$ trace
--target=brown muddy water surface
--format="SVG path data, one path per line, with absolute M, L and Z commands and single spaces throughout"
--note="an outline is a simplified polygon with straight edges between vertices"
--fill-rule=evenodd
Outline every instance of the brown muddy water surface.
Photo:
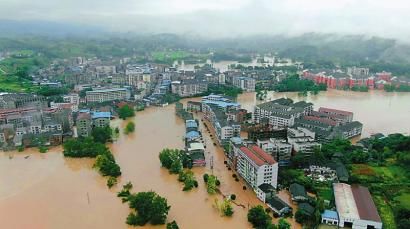
M 116 197 L 116 193 L 127 180 L 133 183 L 135 192 L 153 190 L 166 197 L 171 207 L 168 219 L 177 221 L 181 228 L 251 228 L 246 219 L 247 207 L 260 203 L 253 192 L 249 190 L 242 190 L 243 183 L 233 181 L 232 171 L 228 171 L 223 163 L 224 157 L 221 149 L 213 146 L 213 141 L 201 123 L 201 127 L 207 146 L 206 156 L 208 161 L 213 155 L 214 161 L 214 172 L 222 182 L 221 187 L 222 193 L 227 195 L 233 193 L 237 195 L 237 202 L 246 207 L 234 206 L 235 213 L 232 218 L 224 218 L 212 207 L 215 198 L 222 198 L 218 195 L 208 196 L 201 176 L 206 172 L 211 173 L 209 166 L 205 168 L 194 168 L 200 188 L 184 193 L 176 175 L 171 175 L 164 169 L 160 168 L 158 153 L 164 148 L 183 148 L 184 122 L 174 115 L 174 105 L 162 108 L 151 108 L 136 114 L 136 132 L 128 136 L 121 135 L 118 141 L 112 144 L 111 148 L 122 170 L 122 175 L 117 186 L 110 190 L 106 187 L 106 179 L 101 177 L 92 167 L 94 159 L 72 159 L 63 157 L 61 147 L 54 148 L 44 155 L 34 150 L 27 150 L 23 153 L 15 152 L 0 153 L 0 228 L 17 229 L 103 228 L 101 229 L 126 228 L 125 219 L 129 212 L 128 206 Z M 296 100 L 305 99 L 314 103 L 316 107 L 323 106 L 354 111 L 355 119 L 364 123 L 364 136 L 377 132 L 391 133 L 396 132 L 410 133 L 410 94 L 394 94 L 380 92 L 362 93 L 355 93 L 339 91 L 328 91 L 315 96 L 301 98 L 295 93 L 269 93 L 270 98 L 288 97 Z M 251 109 L 256 102 L 254 93 L 248 93 L 240 96 L 238 100 L 244 108 Z M 279 194 L 283 200 L 289 202 L 288 195 L 283 192 Z M 124 126 L 126 122 L 114 121 L 113 126 Z M 147 226 L 144 228 L 164 228 L 164 226 Z M 294 228 L 301 228 L 296 223 L 292 222 Z

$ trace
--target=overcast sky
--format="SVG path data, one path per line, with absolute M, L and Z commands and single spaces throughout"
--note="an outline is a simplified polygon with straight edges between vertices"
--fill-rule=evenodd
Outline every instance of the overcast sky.
M 160 33 L 166 32 L 184 34 L 191 33 L 206 36 L 240 36 L 260 34 L 287 34 L 291 35 L 310 32 L 360 34 L 379 35 L 377 36 L 400 38 L 406 41 L 410 41 L 410 0 L 404 0 L 0 0 L 0 18 L 15 20 L 40 20 L 101 26 L 112 31 Z

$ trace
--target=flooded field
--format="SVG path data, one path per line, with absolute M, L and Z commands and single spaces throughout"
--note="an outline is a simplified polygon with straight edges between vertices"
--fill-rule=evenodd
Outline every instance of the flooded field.
M 136 132 L 128 136 L 122 136 L 110 146 L 123 173 L 119 181 L 119 185 L 110 190 L 106 187 L 106 179 L 101 177 L 92 167 L 93 159 L 68 159 L 63 157 L 61 147 L 54 148 L 44 155 L 34 150 L 28 150 L 22 153 L 16 152 L 0 153 L 0 228 L 15 229 L 25 229 L 106 228 L 128 228 L 124 222 L 129 212 L 128 206 L 115 196 L 123 183 L 130 181 L 134 184 L 134 192 L 153 190 L 166 197 L 172 207 L 168 219 L 177 221 L 181 228 L 251 228 L 246 219 L 247 208 L 260 203 L 252 191 L 242 189 L 243 182 L 236 182 L 232 177 L 232 171 L 228 171 L 223 162 L 224 158 L 222 150 L 214 146 L 212 139 L 201 122 L 202 129 L 207 147 L 206 157 L 208 161 L 213 157 L 214 165 L 213 171 L 208 167 L 194 169 L 200 187 L 190 192 L 182 192 L 182 184 L 178 182 L 176 175 L 171 175 L 164 169 L 160 168 L 158 153 L 164 148 L 183 148 L 184 122 L 174 115 L 174 105 L 162 108 L 150 108 L 136 115 Z M 295 100 L 306 99 L 314 103 L 316 107 L 323 106 L 354 111 L 356 119 L 364 123 L 364 136 L 377 132 L 389 133 L 396 132 L 410 133 L 410 94 L 388 94 L 383 92 L 357 93 L 338 91 L 329 91 L 305 98 L 298 97 L 296 93 L 269 93 L 270 99 L 286 96 Z M 235 213 L 232 218 L 224 218 L 213 208 L 214 198 L 222 198 L 218 195 L 208 196 L 202 178 L 204 172 L 216 174 L 222 182 L 221 189 L 223 194 L 236 194 L 238 203 L 245 207 L 234 206 Z M 249 93 L 239 96 L 238 101 L 247 109 L 251 109 L 256 102 L 255 93 Z M 287 194 L 280 192 L 281 198 L 288 202 Z M 118 120 L 112 123 L 124 127 L 125 123 Z M 144 228 L 164 228 L 164 226 L 148 226 Z M 300 227 L 293 222 L 293 228 Z

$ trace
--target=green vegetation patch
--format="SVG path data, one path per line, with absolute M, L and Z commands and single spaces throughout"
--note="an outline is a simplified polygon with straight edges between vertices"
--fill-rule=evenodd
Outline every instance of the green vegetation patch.
M 397 229 L 396 224 L 394 216 L 392 209 L 388 203 L 384 200 L 382 196 L 377 195 L 373 195 L 373 199 L 376 205 L 380 216 L 383 222 L 383 228 L 388 229 Z
M 394 200 L 399 202 L 401 206 L 406 207 L 404 208 L 410 209 L 410 193 L 404 193 L 394 198 Z

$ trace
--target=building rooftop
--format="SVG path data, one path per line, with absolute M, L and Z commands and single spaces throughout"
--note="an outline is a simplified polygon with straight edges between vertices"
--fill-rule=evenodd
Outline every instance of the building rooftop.
M 93 112 L 92 115 L 92 119 L 103 118 L 111 118 L 111 113 L 109 112 Z
M 244 146 L 240 147 L 240 150 L 244 153 L 245 153 L 248 158 L 253 161 L 256 165 L 260 166 L 265 165 L 272 165 L 276 163 L 276 162 L 273 158 L 273 157 L 268 154 L 256 145 L 253 145 L 249 147 L 250 148 Z
M 353 193 L 350 187 L 350 185 L 342 183 L 334 183 L 333 186 L 336 207 L 339 215 L 344 218 L 355 219 L 360 219 L 359 214 L 354 197 Z
M 299 205 L 298 203 L 298 208 L 306 214 L 306 215 L 311 216 L 312 216 L 315 210 L 315 208 L 309 204 L 307 203 L 300 203 Z
M 276 190 L 272 185 L 267 183 L 264 183 L 260 185 L 257 187 L 265 193 L 268 193 L 272 192 Z
M 270 205 L 272 207 L 278 211 L 280 211 L 285 208 L 291 209 L 291 207 L 285 202 L 278 197 L 276 196 L 274 196 L 274 197 L 266 199 L 266 203 Z
M 197 128 L 198 126 L 197 122 L 194 120 L 186 120 L 186 128 Z
M 86 94 L 95 93 L 105 92 L 120 91 L 127 91 L 127 89 L 125 88 L 109 88 L 107 89 L 98 89 L 91 91 L 87 91 Z
M 339 220 L 338 213 L 336 211 L 326 210 L 321 214 L 322 218 L 324 218 L 338 220 Z
M 381 219 L 379 215 L 376 207 L 373 201 L 370 193 L 368 189 L 365 187 L 357 185 L 352 185 L 351 188 L 356 204 L 360 219 L 369 220 L 377 222 L 381 222 Z
M 90 120 L 91 119 L 91 115 L 88 113 L 79 113 L 77 117 L 77 120 L 84 119 L 89 119 Z
M 302 101 L 298 101 L 300 102 L 297 102 L 291 105 L 293 107 L 298 107 L 303 108 L 311 106 L 313 106 L 313 103 Z
M 307 198 L 307 194 L 304 186 L 297 183 L 294 183 L 290 185 L 289 190 L 292 196 L 302 196 Z
M 191 132 L 187 132 L 185 136 L 185 138 L 190 139 L 198 138 L 200 135 L 198 131 L 189 131 Z
M 353 115 L 353 113 L 352 112 L 340 110 L 329 108 L 320 107 L 319 110 L 319 112 L 333 113 L 346 116 Z
M 195 143 L 190 143 L 189 145 L 189 149 L 188 149 L 189 151 L 196 150 L 204 150 L 204 145 L 201 143 L 193 142 Z

